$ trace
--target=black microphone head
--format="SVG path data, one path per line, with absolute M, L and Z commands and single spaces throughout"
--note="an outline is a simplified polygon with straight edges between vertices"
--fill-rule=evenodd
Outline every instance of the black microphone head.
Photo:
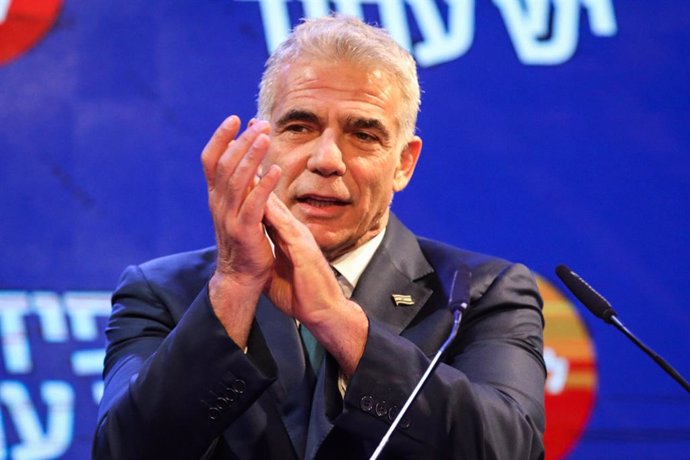
M 469 307 L 470 299 L 470 292 L 471 272 L 465 267 L 460 267 L 454 272 L 449 298 L 449 307 L 451 311 L 458 310 L 463 311 Z
M 611 316 L 617 316 L 617 314 L 608 301 L 576 273 L 566 266 L 561 264 L 556 269 L 556 274 L 577 299 L 595 315 L 608 323 L 611 323 Z

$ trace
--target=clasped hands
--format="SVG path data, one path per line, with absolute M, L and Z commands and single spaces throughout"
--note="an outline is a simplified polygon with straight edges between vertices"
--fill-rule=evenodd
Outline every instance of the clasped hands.
M 275 192 L 281 177 L 280 167 L 266 162 L 270 144 L 270 124 L 262 120 L 252 120 L 246 130 L 239 135 L 240 119 L 233 115 L 223 121 L 204 148 L 201 159 L 207 183 L 209 206 L 213 222 L 218 252 L 216 269 L 209 283 L 209 297 L 214 312 L 230 337 L 241 348 L 245 347 L 260 294 L 265 292 L 278 309 L 304 324 L 319 342 L 336 358 L 346 375 L 353 373 L 363 352 L 368 330 L 368 321 L 362 309 L 355 303 L 345 298 L 328 263 L 307 226 L 294 217 Z M 275 246 L 272 250 L 268 236 Z

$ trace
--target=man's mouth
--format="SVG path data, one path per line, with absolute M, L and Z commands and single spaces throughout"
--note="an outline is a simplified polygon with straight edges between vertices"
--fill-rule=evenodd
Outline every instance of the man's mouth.
M 313 207 L 322 208 L 333 206 L 344 206 L 350 203 L 349 201 L 340 199 L 335 197 L 331 197 L 314 195 L 305 195 L 297 198 L 297 202 L 306 204 Z

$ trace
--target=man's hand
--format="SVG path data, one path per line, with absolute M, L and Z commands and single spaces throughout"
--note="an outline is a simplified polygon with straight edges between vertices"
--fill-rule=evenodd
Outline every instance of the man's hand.
M 275 305 L 287 314 L 298 319 L 335 358 L 346 375 L 350 376 L 354 371 L 363 353 L 368 331 L 368 319 L 360 307 L 344 296 L 331 268 L 308 228 L 294 217 L 289 210 L 276 195 L 272 194 L 268 201 L 265 214 L 265 221 L 271 238 L 275 245 L 275 263 L 268 287 L 268 294 Z
M 217 266 L 209 285 L 209 296 L 214 311 L 230 336 L 241 348 L 245 346 L 254 316 L 257 300 L 268 280 L 274 263 L 274 257 L 264 231 L 262 221 L 268 198 L 277 185 L 281 170 L 276 166 L 270 167 L 260 179 L 260 165 L 268 149 L 269 141 L 269 124 L 264 121 L 255 121 L 235 140 L 241 126 L 238 116 L 230 116 L 220 125 L 202 152 L 201 159 L 208 187 L 209 206 L 213 222 L 218 250 Z
M 240 119 L 232 115 L 220 125 L 206 146 L 201 157 L 208 188 L 209 204 L 215 231 L 218 254 L 216 269 L 209 283 L 209 296 L 214 312 L 237 345 L 245 347 L 260 294 L 265 289 L 273 303 L 286 314 L 299 320 L 337 360 L 347 375 L 352 375 L 363 352 L 368 330 L 368 320 L 359 306 L 345 298 L 329 265 L 308 228 L 296 219 L 272 191 L 277 187 L 281 169 L 273 164 L 261 177 L 261 164 L 269 148 L 269 125 L 264 121 L 251 122 L 249 128 L 235 139 L 240 129 Z M 275 257 L 264 231 L 264 222 L 275 245 Z

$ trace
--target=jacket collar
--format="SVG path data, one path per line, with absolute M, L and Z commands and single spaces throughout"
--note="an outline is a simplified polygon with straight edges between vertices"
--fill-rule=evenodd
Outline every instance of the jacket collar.
M 365 311 L 367 315 L 387 326 L 396 334 L 400 334 L 420 310 L 432 294 L 431 289 L 419 280 L 432 273 L 433 269 L 424 256 L 414 235 L 391 213 L 386 233 L 383 241 L 362 275 L 352 297 Z

